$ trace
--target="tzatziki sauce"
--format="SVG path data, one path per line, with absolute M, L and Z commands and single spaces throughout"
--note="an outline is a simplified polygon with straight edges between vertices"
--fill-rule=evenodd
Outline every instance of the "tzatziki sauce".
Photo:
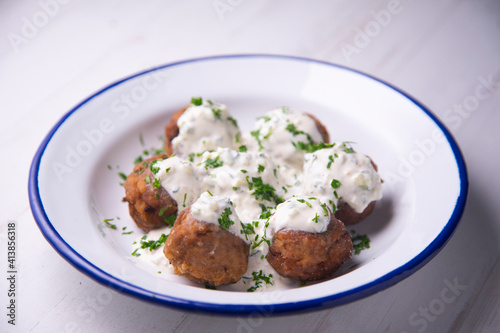
M 207 223 L 220 224 L 223 214 L 233 222 L 228 229 L 231 233 L 245 241 L 249 246 L 248 270 L 236 284 L 216 287 L 223 290 L 252 291 L 286 288 L 298 286 L 299 282 L 281 276 L 268 264 L 266 257 L 273 234 L 284 229 L 316 233 L 325 232 L 338 203 L 341 198 L 357 212 L 361 212 L 372 202 L 382 198 L 381 180 L 369 157 L 355 151 L 348 143 L 338 142 L 334 144 L 322 143 L 322 136 L 314 120 L 306 114 L 287 107 L 276 108 L 257 119 L 252 130 L 248 132 L 241 132 L 235 119 L 230 116 L 225 105 L 202 99 L 191 104 L 178 119 L 179 135 L 172 140 L 174 155 L 154 164 L 160 170 L 154 175 L 177 204 L 179 212 L 191 206 L 191 213 L 196 219 Z M 157 266 L 159 271 L 174 274 L 166 258 L 161 258 L 163 246 L 153 251 L 141 251 L 139 259 Z M 169 234 L 171 227 L 150 231 L 149 235 Z

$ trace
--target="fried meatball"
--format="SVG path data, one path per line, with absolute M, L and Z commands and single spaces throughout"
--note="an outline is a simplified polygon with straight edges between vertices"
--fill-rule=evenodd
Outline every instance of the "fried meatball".
M 177 213 L 177 204 L 170 196 L 168 192 L 162 187 L 156 188 L 153 184 L 154 175 L 149 167 L 150 163 L 155 160 L 167 158 L 167 155 L 156 155 L 136 165 L 131 173 L 127 178 L 124 184 L 125 192 L 125 196 L 124 201 L 128 202 L 130 215 L 137 225 L 140 228 L 147 232 L 153 229 L 166 225 L 165 218 Z
M 269 264 L 282 276 L 302 281 L 316 280 L 326 278 L 332 275 L 352 256 L 353 246 L 350 235 L 342 222 L 337 219 L 332 215 L 326 232 L 322 233 L 313 233 L 296 230 L 283 229 L 274 234 L 267 257 Z
M 369 215 L 370 215 L 374 208 L 376 201 L 372 201 L 361 213 L 357 213 L 349 204 L 340 199 L 338 203 L 338 209 L 335 214 L 335 217 L 340 220 L 346 225 L 350 225 L 359 223 L 363 220 Z
M 165 151 L 168 156 L 171 156 L 173 152 L 172 144 L 172 140 L 179 134 L 179 128 L 177 124 L 178 119 L 184 112 L 189 106 L 185 106 L 174 114 L 165 128 Z
M 372 201 L 361 213 L 356 212 L 350 205 L 341 198 L 340 198 L 337 205 L 337 210 L 335 214 L 335 217 L 340 220 L 346 225 L 351 225 L 359 223 L 372 213 L 376 203 L 376 201 Z M 370 158 L 371 163 L 375 170 L 378 171 L 378 166 L 374 163 L 372 159 Z
M 177 274 L 199 283 L 217 286 L 237 282 L 247 270 L 248 258 L 248 245 L 242 239 L 226 230 L 222 229 L 218 225 L 197 220 L 192 214 L 190 207 L 178 214 L 173 228 L 168 237 L 164 249 L 164 253 L 174 267 Z
M 311 114 L 307 113 L 304 113 L 308 116 L 312 119 L 313 119 L 320 134 L 324 143 L 329 143 L 329 134 L 326 128 L 316 117 Z

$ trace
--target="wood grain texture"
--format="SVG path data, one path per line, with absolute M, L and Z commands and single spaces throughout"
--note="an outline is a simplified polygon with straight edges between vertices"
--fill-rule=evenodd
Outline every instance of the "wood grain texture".
M 0 220 L 0 246 L 4 252 L 7 221 L 18 221 L 19 237 L 18 325 L 13 327 L 0 320 L 0 332 L 367 332 L 500 332 L 500 222 L 498 154 L 500 111 L 500 2 L 493 0 L 389 1 L 233 1 L 232 10 L 221 14 L 214 9 L 214 1 L 91 1 L 73 0 L 61 5 L 55 0 L 27 1 L 3 0 L 0 4 L 0 113 L 0 151 L 4 159 L 16 163 L 1 163 Z M 466 158 L 471 185 L 467 207 L 459 228 L 444 249 L 426 266 L 407 279 L 384 291 L 347 305 L 311 313 L 280 317 L 252 316 L 228 317 L 188 313 L 147 303 L 115 292 L 91 280 L 66 263 L 44 240 L 31 215 L 26 190 L 26 181 L 30 163 L 36 149 L 50 128 L 65 112 L 92 93 L 113 81 L 139 71 L 182 59 L 229 53 L 272 53 L 301 56 L 342 64 L 374 75 L 403 89 L 429 107 L 454 134 Z M 449 284 L 461 286 L 455 299 L 438 314 L 426 316 L 421 312 L 436 302 Z M 23 25 L 44 10 L 41 4 L 57 4 L 47 22 L 27 35 L 23 35 Z M 490 94 L 469 111 L 456 112 L 486 79 Z M 394 13 L 363 43 L 359 44 L 360 32 L 375 27 L 378 18 L 392 8 Z M 22 43 L 11 42 L 14 33 L 24 38 Z M 345 53 L 346 44 L 356 48 L 356 53 Z M 2 289 L 2 305 L 7 299 Z

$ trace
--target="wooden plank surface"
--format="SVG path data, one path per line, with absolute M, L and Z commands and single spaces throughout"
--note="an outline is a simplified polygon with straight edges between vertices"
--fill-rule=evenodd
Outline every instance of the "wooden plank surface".
M 24 1 L 4 0 L 0 2 L 0 145 L 1 154 L 0 227 L 0 246 L 4 254 L 8 221 L 17 221 L 19 246 L 18 317 L 16 326 L 8 325 L 4 317 L 0 322 L 0 332 L 348 332 L 500 332 L 500 264 L 500 194 L 499 158 L 500 130 L 500 2 L 495 0 L 387 1 L 228 1 L 136 1 L 114 0 L 105 1 L 59 0 Z M 233 53 L 268 53 L 302 56 L 341 64 L 369 73 L 401 88 L 430 108 L 449 128 L 457 140 L 466 158 L 470 181 L 469 199 L 463 219 L 452 239 L 430 263 L 407 279 L 384 291 L 347 305 L 321 311 L 284 317 L 244 316 L 234 318 L 188 313 L 147 303 L 112 291 L 81 274 L 62 259 L 42 237 L 30 212 L 26 188 L 29 165 L 36 149 L 50 128 L 67 110 L 92 93 L 113 81 L 139 71 L 186 58 Z M 475 95 L 480 84 L 491 93 L 469 111 L 459 113 L 457 109 Z M 439 303 L 444 288 L 454 288 L 456 298 L 434 314 L 431 308 Z M 6 281 L 2 278 L 2 304 L 7 304 Z M 221 2 L 231 8 L 223 12 L 214 7 Z

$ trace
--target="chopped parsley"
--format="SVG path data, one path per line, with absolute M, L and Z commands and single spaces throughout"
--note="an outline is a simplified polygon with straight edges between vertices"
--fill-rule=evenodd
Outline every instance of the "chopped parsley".
M 220 167 L 223 165 L 223 161 L 221 161 L 220 162 L 219 157 L 218 155 L 215 159 L 209 158 L 205 161 L 205 169 L 211 168 L 215 168 Z
M 156 164 L 160 161 L 162 160 L 160 159 L 156 159 L 158 160 L 154 160 L 150 162 L 149 167 L 151 171 L 153 174 L 157 174 L 160 170 L 160 168 L 159 167 L 155 167 L 155 163 Z
M 222 118 L 221 119 L 222 110 L 218 109 L 212 109 L 212 112 L 215 118 L 216 119 L 217 119 L 221 120 Z
M 122 235 L 126 235 L 131 234 L 134 232 L 132 231 L 125 231 L 127 227 L 126 226 L 122 228 Z
M 229 214 L 230 216 L 232 213 L 232 211 L 230 207 L 226 207 L 218 220 L 220 227 L 225 230 L 229 229 L 230 226 L 234 224 L 234 221 L 229 218 Z
M 263 172 L 265 169 L 265 167 L 264 166 L 259 164 L 258 167 L 258 171 L 257 169 L 258 173 L 259 173 Z
M 335 179 L 332 179 L 331 183 L 331 187 L 335 189 L 338 189 L 342 184 L 339 180 Z
M 173 227 L 174 224 L 177 217 L 177 215 L 175 214 L 173 214 L 171 215 L 166 218 L 164 218 L 164 222 L 166 222 L 168 226 Z
M 314 152 L 321 149 L 333 147 L 334 145 L 335 144 L 322 143 L 324 142 L 309 144 L 305 143 L 301 141 L 300 141 L 296 143 L 292 141 L 292 143 L 296 149 L 297 150 L 303 150 L 309 153 Z
M 276 190 L 271 185 L 263 183 L 263 182 L 261 177 L 252 177 L 252 181 L 249 181 L 248 175 L 246 179 L 250 190 L 255 190 L 251 194 L 255 196 L 256 200 L 264 200 L 273 201 L 277 204 L 282 203 L 284 200 L 276 194 Z
M 273 285 L 273 280 L 272 282 L 273 275 L 271 274 L 270 273 L 267 277 L 262 271 L 262 270 L 257 271 L 259 272 L 254 271 L 253 273 L 252 271 L 252 281 L 255 281 L 255 285 L 251 287 L 246 291 L 251 292 L 253 292 L 262 286 L 262 282 L 265 282 L 266 286 L 268 284 Z
M 118 174 L 119 176 L 122 180 L 126 180 L 127 178 L 127 174 L 126 176 L 123 172 L 119 172 Z
M 369 249 L 370 247 L 370 240 L 366 234 L 362 234 L 364 235 L 357 235 L 350 238 L 353 244 L 354 253 L 355 255 L 359 255 L 362 250 Z M 355 234 L 354 230 L 350 234 L 355 235 Z
M 111 224 L 110 222 L 115 220 L 112 218 L 110 219 L 104 219 L 103 221 L 106 226 L 112 229 L 116 230 L 116 228 L 117 228 L 115 224 Z
M 142 246 L 139 246 L 143 249 L 149 248 L 150 252 L 157 249 L 158 248 L 163 244 L 164 244 L 168 236 L 164 234 L 162 234 L 158 240 L 146 240 L 146 235 L 141 238 L 140 245 Z
M 239 148 L 239 152 L 247 152 L 247 146 L 245 145 L 241 145 Z
M 264 147 L 262 145 L 260 138 L 260 129 L 258 130 L 256 130 L 249 133 L 257 140 L 259 147 L 259 151 L 263 149 Z
M 325 213 L 325 216 L 328 216 L 328 211 L 326 203 L 322 203 L 320 206 L 322 207 Z
M 353 153 L 355 153 L 354 149 L 350 146 L 348 144 L 352 143 L 348 141 L 346 141 L 342 143 L 344 147 L 345 147 L 343 151 L 348 154 Z
M 330 169 L 331 165 L 334 161 L 333 157 L 334 156 L 330 155 L 328 157 L 329 160 L 328 163 L 326 167 L 328 169 Z
M 301 203 L 305 203 L 308 207 L 312 208 L 312 205 L 307 201 L 303 199 L 297 199 L 297 201 Z
M 166 207 L 162 207 L 160 210 L 158 215 L 161 216 L 163 216 L 167 208 Z
M 245 235 L 246 240 L 248 240 L 248 235 L 249 235 L 255 234 L 255 227 L 258 226 L 258 221 L 253 221 L 252 223 L 244 224 L 246 223 L 240 222 L 242 228 L 240 231 L 240 233 Z
M 239 127 L 238 126 L 236 119 L 232 118 L 234 117 L 229 116 L 228 118 L 227 116 L 227 120 L 231 122 L 235 127 Z
M 200 97 L 195 97 L 191 98 L 191 104 L 195 105 L 193 106 L 198 106 L 202 105 L 203 101 L 204 100 Z
M 157 189 L 159 189 L 161 187 L 161 183 L 159 178 L 154 178 L 153 183 L 153 187 Z
M 286 130 L 288 130 L 294 136 L 300 135 L 301 134 L 306 136 L 310 146 L 314 144 L 314 142 L 309 134 L 301 130 L 297 130 L 296 126 L 295 125 L 290 123 L 290 124 L 287 125 Z

